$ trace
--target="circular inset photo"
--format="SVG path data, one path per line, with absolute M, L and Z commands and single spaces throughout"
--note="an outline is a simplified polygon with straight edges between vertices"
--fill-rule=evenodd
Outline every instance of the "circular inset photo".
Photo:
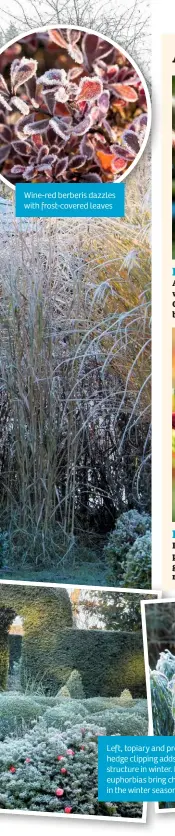
M 125 51 L 111 41 L 103 38 L 95 32 L 70 27 L 47 30 L 38 30 L 11 42 L 0 54 L 0 176 L 12 186 L 20 182 L 97 182 L 114 182 L 123 180 L 136 164 L 144 150 L 149 134 L 151 118 L 151 110 L 149 94 L 141 72 Z

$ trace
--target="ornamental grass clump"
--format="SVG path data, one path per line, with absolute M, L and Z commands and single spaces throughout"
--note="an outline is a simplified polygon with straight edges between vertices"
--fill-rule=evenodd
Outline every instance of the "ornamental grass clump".
M 115 181 L 127 171 L 138 155 L 146 136 L 148 101 L 142 79 L 126 55 L 116 46 L 94 34 L 73 29 L 53 29 L 22 38 L 14 47 L 14 57 L 12 61 L 13 47 L 4 51 L 2 58 L 3 73 L 0 77 L 0 163 L 2 175 L 13 184 L 20 182 L 97 182 Z
M 150 517 L 147 525 L 137 525 L 137 512 L 141 524 L 150 508 L 151 448 L 150 410 L 151 394 L 150 378 L 151 373 L 150 222 L 148 198 L 148 172 L 142 159 L 127 183 L 126 215 L 124 219 L 79 219 L 63 220 L 58 226 L 57 219 L 27 221 L 24 227 L 16 221 L 9 226 L 7 239 L 0 248 L 1 298 L 2 317 L 0 343 L 1 367 L 1 401 L 0 405 L 1 429 L 0 456 L 1 480 L 1 577 L 14 575 L 24 579 L 37 580 L 80 583 L 105 586 L 108 564 L 112 586 L 121 579 L 121 564 L 137 536 L 143 536 L 150 527 Z M 125 511 L 134 516 L 133 526 L 126 514 L 120 542 L 110 562 L 108 549 L 102 550 L 110 534 Z M 134 538 L 125 537 L 134 525 Z

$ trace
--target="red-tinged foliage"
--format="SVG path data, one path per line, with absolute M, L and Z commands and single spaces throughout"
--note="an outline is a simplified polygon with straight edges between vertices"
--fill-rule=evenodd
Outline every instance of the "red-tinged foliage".
M 96 35 L 72 29 L 52 29 L 48 32 L 32 33 L 4 51 L 0 59 L 0 170 L 3 176 L 13 184 L 17 182 L 76 182 L 83 181 L 98 182 L 115 181 L 125 173 L 139 152 L 144 139 L 147 122 L 147 102 L 142 80 L 121 50 Z

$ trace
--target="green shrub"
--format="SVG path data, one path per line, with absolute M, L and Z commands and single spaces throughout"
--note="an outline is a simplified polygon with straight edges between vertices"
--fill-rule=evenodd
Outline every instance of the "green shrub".
M 89 724 L 93 723 L 106 728 L 106 734 L 127 734 L 140 735 L 148 733 L 148 725 L 147 700 L 132 700 L 129 705 L 121 705 L 119 699 L 117 706 L 115 700 L 108 700 L 101 698 L 95 698 L 90 700 L 86 699 L 78 700 L 66 699 L 64 705 L 64 698 L 59 706 L 47 709 L 44 715 L 44 719 L 48 727 L 51 726 L 62 731 L 75 722 L 84 724 L 84 720 Z
M 160 672 L 156 670 L 150 672 L 151 695 L 152 705 L 153 723 L 154 735 L 172 735 L 174 728 L 174 721 L 172 713 L 172 696 L 170 691 L 168 688 L 168 681 L 164 674 L 160 673 Z
M 12 739 L 0 744 L 0 808 L 8 810 L 26 810 L 61 814 L 66 815 L 67 807 L 71 813 L 85 815 L 121 816 L 123 810 L 123 815 L 128 816 L 140 816 L 140 805 L 132 804 L 124 805 L 120 803 L 116 804 L 107 804 L 98 801 L 98 735 L 105 734 L 105 728 L 99 726 L 94 723 L 88 724 L 85 720 L 83 724 L 76 723 L 61 733 L 52 728 L 47 728 L 43 719 L 21 739 Z M 57 789 L 61 790 L 61 795 L 56 794 Z
M 150 531 L 151 525 L 151 519 L 149 514 L 141 513 L 134 509 L 123 513 L 118 519 L 114 531 L 112 531 L 109 537 L 107 545 L 104 548 L 104 557 L 109 567 L 109 580 L 114 583 L 118 582 L 123 579 L 123 575 L 127 561 L 127 556 L 136 539 L 143 536 Z
M 124 587 L 143 588 L 151 588 L 151 536 L 148 531 L 144 536 L 137 538 L 127 554 L 127 558 L 126 565 L 122 580 Z
M 2 740 L 7 735 L 14 734 L 20 734 L 23 728 L 32 726 L 32 724 L 43 712 L 42 706 L 36 698 L 23 695 L 17 692 L 6 692 L 0 695 L 0 739 Z
M 94 723 L 98 723 L 100 725 L 105 726 L 107 735 L 131 735 L 140 736 L 148 734 L 148 722 L 147 705 L 145 699 L 144 714 L 143 710 L 139 714 L 139 707 L 134 706 L 134 710 L 130 709 L 129 706 L 124 708 L 119 706 L 114 709 L 108 709 L 93 715 L 93 719 Z
M 71 674 L 66 684 L 69 691 L 70 695 L 73 699 L 77 698 L 82 700 L 85 696 L 84 687 L 83 689 L 82 679 L 80 674 L 78 670 L 74 669 Z
M 172 679 L 175 674 L 175 656 L 168 650 L 164 650 L 166 651 L 161 652 L 156 666 L 156 670 L 165 675 L 169 681 Z
M 62 697 L 60 699 L 60 703 L 53 707 L 49 707 L 44 714 L 44 719 L 48 727 L 52 726 L 57 729 L 63 731 L 67 725 L 74 725 L 74 722 L 83 722 L 84 718 L 88 719 L 88 711 L 86 708 L 86 701 L 81 701 L 77 699 L 74 700 L 72 699 L 69 700 Z

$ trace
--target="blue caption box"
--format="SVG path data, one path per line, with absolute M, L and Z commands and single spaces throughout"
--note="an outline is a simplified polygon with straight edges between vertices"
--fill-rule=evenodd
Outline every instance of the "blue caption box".
M 98 741 L 98 799 L 105 802 L 130 801 L 164 801 L 171 802 L 175 801 L 175 736 L 139 736 L 99 736 Z
M 75 217 L 79 218 L 98 217 L 105 218 L 124 217 L 125 211 L 125 188 L 123 183 L 109 183 L 105 184 L 89 183 L 65 183 L 57 184 L 53 183 L 49 184 L 40 183 L 34 184 L 30 183 L 26 184 L 16 184 L 16 217 L 53 217 L 64 218 Z

